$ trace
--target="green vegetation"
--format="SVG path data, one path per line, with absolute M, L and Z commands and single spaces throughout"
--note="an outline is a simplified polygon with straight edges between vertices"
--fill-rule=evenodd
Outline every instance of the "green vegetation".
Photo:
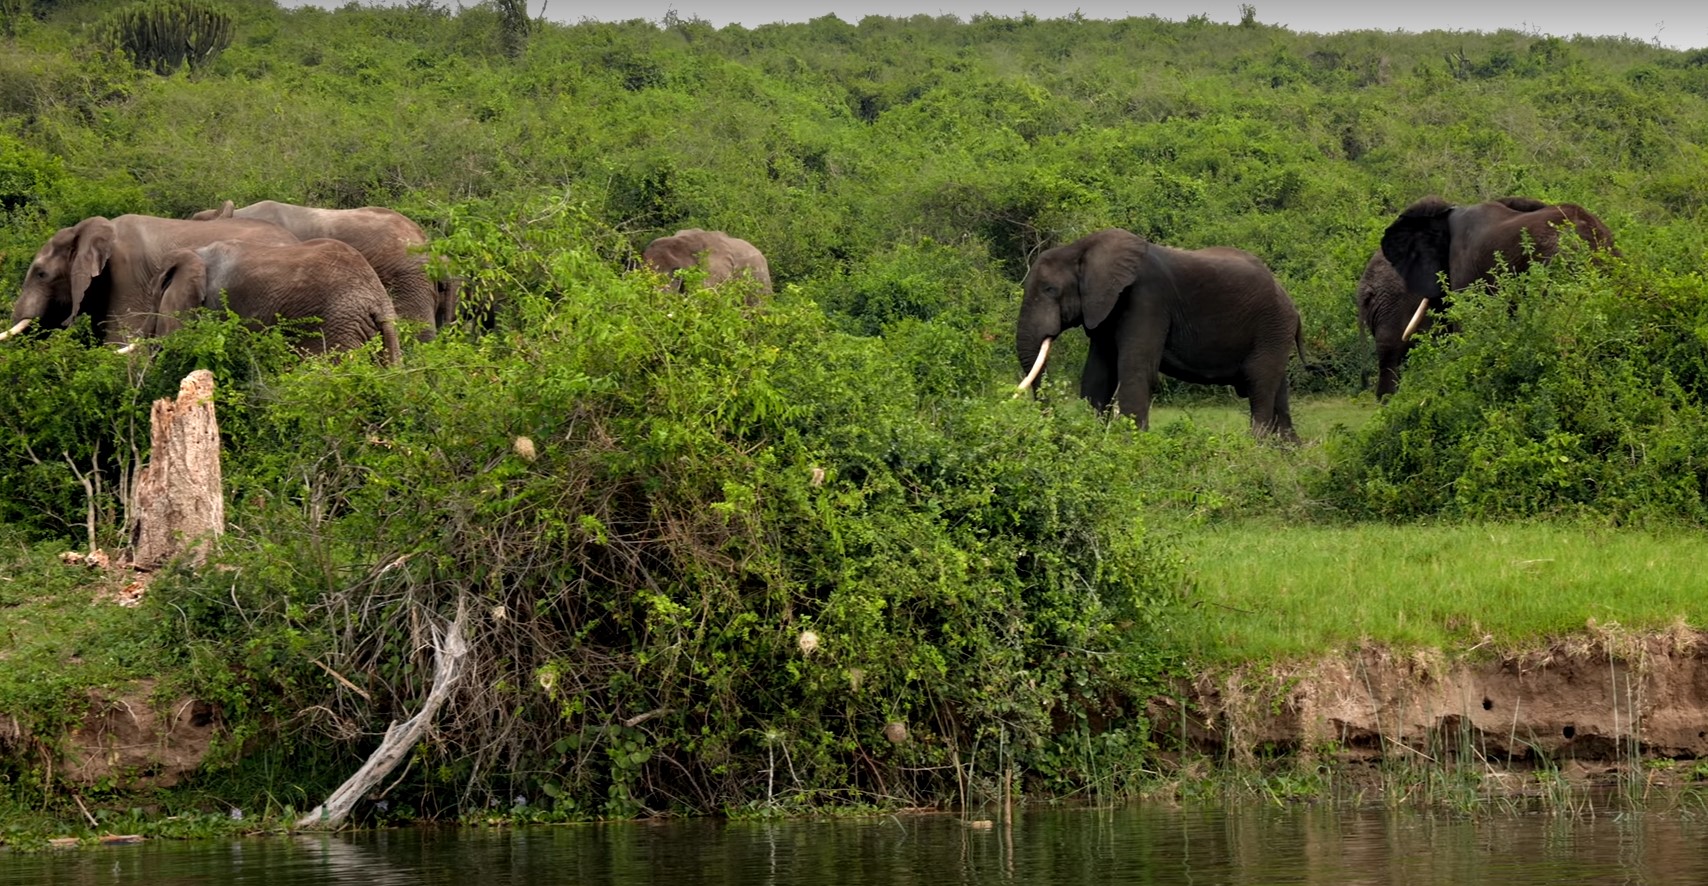
M 0 609 L 7 613 L 0 704 L 0 816 L 86 822 L 79 805 L 128 811 L 133 795 L 48 781 L 41 768 L 96 687 L 145 676 L 218 705 L 221 739 L 200 775 L 148 803 L 189 823 L 238 807 L 266 825 L 319 801 L 426 692 L 431 625 L 466 606 L 474 624 L 470 680 L 367 821 L 488 816 L 562 819 L 666 813 L 772 814 L 995 799 L 1011 770 L 1033 795 L 1120 797 L 1139 789 L 1153 755 L 1143 701 L 1164 679 L 1203 662 L 1301 656 L 1352 643 L 1507 646 L 1614 619 L 1631 628 L 1697 621 L 1690 581 L 1708 516 L 1708 306 L 1704 293 L 1708 57 L 1624 40 L 1501 34 L 1292 34 L 1243 11 L 1241 23 L 923 17 L 716 29 L 697 19 L 564 26 L 528 20 L 521 3 L 281 10 L 268 0 L 227 0 L 231 43 L 199 64 L 139 68 L 107 49 L 98 2 L 0 3 L 0 279 L 16 281 L 53 231 L 94 214 L 186 215 L 225 200 L 392 206 L 423 222 L 446 266 L 466 279 L 458 328 L 406 348 L 402 367 L 297 358 L 278 337 L 210 316 L 135 356 L 96 347 L 87 324 L 0 344 Z M 1239 245 L 1271 264 L 1305 316 L 1308 368 L 1294 368 L 1299 449 L 1256 443 L 1227 393 L 1166 385 L 1149 434 L 1099 419 L 1073 393 L 1084 338 L 1068 335 L 1040 398 L 1011 399 L 1019 282 L 1035 252 L 1109 225 L 1176 246 Z M 1353 317 L 1354 282 L 1392 215 L 1426 192 L 1462 201 L 1513 194 L 1585 204 L 1613 227 L 1626 259 L 1601 268 L 1575 256 L 1455 301 L 1457 332 L 1414 350 L 1399 395 L 1379 409 L 1364 390 L 1375 360 Z M 162 572 L 137 610 L 90 604 L 91 584 L 52 555 L 71 545 L 118 549 L 129 527 L 124 493 L 146 450 L 148 405 L 198 365 L 217 375 L 231 528 L 211 568 Z M 780 292 L 759 306 L 732 292 L 667 295 L 628 269 L 649 237 L 691 226 L 728 230 L 765 251 Z
M 1683 531 L 1654 533 L 1565 524 L 1462 523 L 1409 525 L 1289 526 L 1255 520 L 1193 534 L 1190 565 L 1197 605 L 1182 632 L 1200 645 L 1193 652 L 1208 660 L 1242 661 L 1297 657 L 1371 641 L 1391 646 L 1454 649 L 1491 643 L 1492 651 L 1522 648 L 1581 629 L 1589 622 L 1635 630 L 1662 630 L 1680 621 L 1698 625 L 1703 617 L 1700 570 L 1708 545 L 1700 533 Z
M 234 21 L 228 12 L 195 0 L 150 0 L 124 8 L 110 15 L 104 22 L 109 46 L 125 54 L 140 66 L 148 68 L 159 74 L 168 74 L 185 65 L 195 68 L 204 66 L 231 44 Z

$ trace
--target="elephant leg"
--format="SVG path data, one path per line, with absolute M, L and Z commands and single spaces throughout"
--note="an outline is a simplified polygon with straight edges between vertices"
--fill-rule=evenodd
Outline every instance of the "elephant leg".
M 1301 442 L 1294 428 L 1290 412 L 1290 383 L 1284 370 L 1275 393 L 1272 418 L 1260 436 L 1272 434 L 1292 443 Z
M 1387 400 L 1397 389 L 1399 374 L 1399 368 L 1407 349 L 1407 344 L 1398 342 L 1390 343 L 1379 343 L 1377 345 L 1377 355 L 1379 370 L 1376 394 L 1379 400 Z
M 1166 341 L 1166 330 L 1159 324 L 1148 325 L 1139 322 L 1130 314 L 1127 320 L 1118 361 L 1118 405 L 1123 414 L 1135 420 L 1141 429 L 1148 429 L 1148 415 Z
M 1278 361 L 1274 354 L 1258 354 L 1248 359 L 1244 368 L 1246 385 L 1250 393 L 1251 428 L 1254 435 L 1260 437 L 1276 435 L 1295 441 L 1290 413 L 1287 365 L 1290 355 L 1282 350 Z
M 1106 413 L 1116 391 L 1117 354 L 1111 342 L 1101 341 L 1101 337 L 1093 336 L 1088 351 L 1080 382 L 1080 396 L 1088 400 L 1099 413 Z

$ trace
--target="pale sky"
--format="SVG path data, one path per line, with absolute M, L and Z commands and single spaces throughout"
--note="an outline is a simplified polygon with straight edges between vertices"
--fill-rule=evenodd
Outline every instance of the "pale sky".
M 1507 29 L 1569 37 L 1574 35 L 1625 36 L 1678 49 L 1708 47 L 1708 3 L 1700 0 L 1516 0 L 1441 0 L 1399 3 L 1376 0 L 1250 0 L 1260 22 L 1300 31 L 1325 33 L 1348 30 L 1421 31 L 1431 30 L 1492 31 Z M 954 15 L 964 20 L 982 12 L 1014 18 L 1027 11 L 1041 18 L 1059 18 L 1077 11 L 1089 18 L 1106 19 L 1153 15 L 1177 21 L 1199 13 L 1219 22 L 1236 22 L 1241 14 L 1238 0 L 974 0 L 629 0 L 622 2 L 575 0 L 527 0 L 531 14 L 538 16 L 543 2 L 548 19 L 556 21 L 645 19 L 658 22 L 673 8 L 681 18 L 700 18 L 720 27 L 735 21 L 749 27 L 776 22 L 802 22 L 831 13 L 852 24 L 867 16 Z M 280 0 L 287 7 L 311 4 L 329 8 L 344 6 L 348 0 Z M 457 10 L 458 0 L 442 0 L 442 5 Z

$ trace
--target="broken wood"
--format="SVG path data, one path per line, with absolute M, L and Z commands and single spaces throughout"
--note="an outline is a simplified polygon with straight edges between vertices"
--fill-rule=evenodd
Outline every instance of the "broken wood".
M 151 453 L 136 482 L 133 511 L 135 518 L 129 563 L 137 569 L 152 570 L 182 555 L 199 565 L 205 557 L 211 540 L 223 532 L 224 514 L 218 428 L 214 407 L 214 379 L 210 371 L 197 369 L 183 379 L 177 397 L 156 399 L 151 409 Z
M 427 731 L 463 672 L 462 664 L 468 650 L 464 634 L 466 607 L 459 599 L 457 616 L 441 633 L 438 624 L 431 625 L 434 653 L 434 681 L 419 711 L 406 722 L 390 724 L 381 743 L 359 770 L 335 790 L 325 802 L 311 810 L 296 823 L 299 828 L 336 828 L 346 820 L 357 802 L 394 770 Z

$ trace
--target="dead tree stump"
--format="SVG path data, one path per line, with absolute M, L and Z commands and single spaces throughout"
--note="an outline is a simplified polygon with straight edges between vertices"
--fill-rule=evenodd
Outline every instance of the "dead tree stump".
M 198 369 L 182 379 L 178 397 L 155 400 L 151 413 L 151 453 L 137 480 L 134 494 L 131 566 L 143 570 L 150 570 L 186 554 L 192 563 L 202 563 L 212 539 L 223 533 L 224 515 L 218 429 L 213 399 L 214 379 L 210 372 Z

